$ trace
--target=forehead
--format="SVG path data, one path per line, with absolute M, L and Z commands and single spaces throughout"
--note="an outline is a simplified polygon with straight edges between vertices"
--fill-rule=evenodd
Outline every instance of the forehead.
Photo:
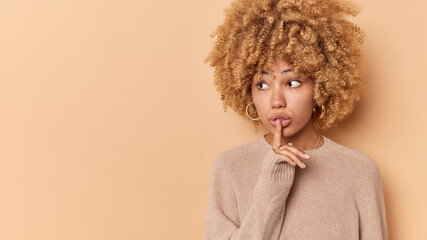
M 273 74 L 278 74 L 282 73 L 282 71 L 289 69 L 291 69 L 291 66 L 286 60 L 282 59 L 276 59 L 276 60 L 273 65 L 271 70 L 269 72 Z M 264 69 L 265 72 L 265 70 L 269 71 L 266 69 Z
M 254 83 L 262 78 L 266 77 L 270 78 L 271 77 L 274 79 L 278 78 L 281 79 L 284 77 L 299 77 L 293 72 L 292 65 L 284 58 L 276 58 L 276 59 L 273 63 L 270 68 L 267 66 L 262 67 L 260 71 L 260 72 L 255 73 L 252 77 L 252 83 Z
M 294 75 L 292 71 L 292 67 L 286 60 L 282 59 L 276 59 L 273 63 L 269 69 L 266 67 L 263 68 L 260 75 L 268 75 L 279 76 Z

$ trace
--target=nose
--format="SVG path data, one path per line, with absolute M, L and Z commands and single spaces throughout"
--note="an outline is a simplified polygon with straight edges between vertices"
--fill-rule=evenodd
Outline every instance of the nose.
M 287 107 L 286 106 L 286 101 L 284 92 L 282 88 L 278 87 L 272 89 L 271 101 L 271 105 L 273 109 L 278 109 Z

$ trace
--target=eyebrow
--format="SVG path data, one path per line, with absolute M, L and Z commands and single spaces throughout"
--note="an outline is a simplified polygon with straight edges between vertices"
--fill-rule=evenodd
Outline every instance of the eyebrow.
M 290 68 L 288 69 L 286 69 L 281 72 L 281 74 L 288 72 L 291 72 L 293 70 Z M 263 74 L 270 74 L 268 72 L 264 71 L 260 72 Z

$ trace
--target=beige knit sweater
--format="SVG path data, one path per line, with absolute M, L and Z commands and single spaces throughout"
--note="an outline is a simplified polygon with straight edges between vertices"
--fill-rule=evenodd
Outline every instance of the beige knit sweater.
M 278 157 L 272 149 L 271 145 L 262 136 L 243 145 L 229 149 L 219 154 L 213 164 L 208 204 L 206 213 L 205 228 L 205 240 L 327 240 L 371 240 L 388 239 L 387 226 L 383 190 L 379 168 L 373 159 L 362 153 L 339 144 L 324 136 L 324 143 L 319 149 L 304 151 L 310 155 L 310 160 L 303 160 L 307 167 L 303 169 L 294 167 Z

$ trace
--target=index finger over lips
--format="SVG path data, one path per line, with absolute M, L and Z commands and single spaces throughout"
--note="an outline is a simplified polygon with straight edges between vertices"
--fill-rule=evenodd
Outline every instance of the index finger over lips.
M 276 119 L 276 127 L 275 129 L 273 142 L 272 146 L 274 150 L 280 149 L 278 148 L 282 145 L 282 128 L 281 123 L 279 119 Z M 287 143 L 283 143 L 284 144 L 286 144 Z

